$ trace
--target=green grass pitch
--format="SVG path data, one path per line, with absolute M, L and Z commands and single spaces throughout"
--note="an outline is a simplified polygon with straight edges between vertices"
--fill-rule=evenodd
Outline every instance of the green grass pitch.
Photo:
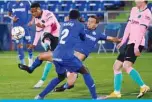
M 33 99 L 36 95 L 42 91 L 52 78 L 56 77 L 56 74 L 54 70 L 54 67 L 52 68 L 46 81 L 45 82 L 44 86 L 40 89 L 33 89 L 34 84 L 40 79 L 45 62 L 44 61 L 43 65 L 38 68 L 34 73 L 29 75 L 29 74 L 23 71 L 19 70 L 18 66 L 17 65 L 18 61 L 17 60 L 17 56 L 16 52 L 0 52 L 0 99 Z M 102 53 L 100 54 L 92 53 L 90 56 L 84 63 L 89 69 L 94 79 L 96 86 L 98 95 L 106 95 L 112 92 L 113 90 L 113 72 L 112 67 L 115 60 L 117 56 L 117 54 L 112 55 L 111 53 L 107 54 Z M 66 90 L 65 92 L 57 93 L 53 92 L 48 94 L 46 98 L 47 99 L 91 99 L 88 90 L 83 81 L 83 79 L 81 75 L 80 74 L 78 78 L 74 88 L 70 90 Z M 139 58 L 134 66 L 140 73 L 142 77 L 146 84 L 150 86 L 152 89 L 152 54 L 150 53 L 143 53 L 143 55 Z M 123 73 L 122 95 L 122 99 L 136 99 L 136 97 L 139 91 L 139 88 L 135 82 L 133 82 L 131 78 L 125 73 Z M 142 99 L 152 99 L 152 92 L 148 92 Z M 35 51 L 34 56 L 39 55 Z M 27 57 L 27 52 L 26 55 Z

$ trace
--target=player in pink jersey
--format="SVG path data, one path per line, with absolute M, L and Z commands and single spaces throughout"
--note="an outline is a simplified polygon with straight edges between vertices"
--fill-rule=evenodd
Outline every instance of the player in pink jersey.
M 140 76 L 140 74 L 133 68 L 133 64 L 135 63 L 137 57 L 140 56 L 145 44 L 145 36 L 147 29 L 148 25 L 149 26 L 152 16 L 150 11 L 147 7 L 147 1 L 143 0 L 135 0 L 136 6 L 137 7 L 133 7 L 131 11 L 129 20 L 125 29 L 124 35 L 122 40 L 121 43 L 116 47 L 120 48 L 123 44 L 124 45 L 128 38 L 128 42 L 126 48 L 124 52 L 119 54 L 119 55 L 113 66 L 114 74 L 114 92 L 113 92 L 109 95 L 105 97 L 108 98 L 120 98 L 121 96 L 120 89 L 121 91 L 122 77 L 122 72 L 121 68 L 130 75 L 133 80 L 140 86 L 140 92 L 137 98 L 141 98 L 146 92 L 150 90 L 151 89 L 147 86 L 145 84 Z
M 53 51 L 56 47 L 58 43 L 58 36 L 60 28 L 60 25 L 58 21 L 53 13 L 47 10 L 41 10 L 40 7 L 39 3 L 33 3 L 31 6 L 31 11 L 32 15 L 34 18 L 36 26 L 36 32 L 34 41 L 32 46 L 30 47 L 33 48 L 37 45 L 37 44 L 40 38 L 41 38 L 41 43 L 45 50 L 46 51 Z M 36 88 L 40 88 L 43 84 L 46 79 L 47 76 L 52 66 L 52 63 L 51 62 L 47 62 L 45 66 L 41 80 L 33 87 Z

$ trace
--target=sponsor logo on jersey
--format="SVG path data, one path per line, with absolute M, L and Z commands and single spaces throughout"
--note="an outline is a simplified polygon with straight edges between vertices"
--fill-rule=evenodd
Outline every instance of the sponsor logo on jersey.
M 16 11 L 25 12 L 26 11 L 25 8 L 14 8 L 13 7 L 12 12 L 18 12 Z
M 96 41 L 96 38 L 90 35 L 86 34 L 86 37 L 93 41 Z

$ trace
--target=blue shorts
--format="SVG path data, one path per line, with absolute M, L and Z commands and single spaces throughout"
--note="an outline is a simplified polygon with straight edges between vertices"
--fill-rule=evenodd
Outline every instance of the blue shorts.
M 72 59 L 64 60 L 60 60 L 60 61 L 55 59 L 54 57 L 53 62 L 55 66 L 56 70 L 56 71 L 58 74 L 62 74 L 66 72 L 66 71 L 73 72 L 78 72 L 82 67 L 83 66 L 82 62 L 76 57 L 74 55 Z
M 25 36 L 22 38 L 18 40 L 12 40 L 17 44 L 24 44 L 22 43 L 31 44 L 32 43 L 31 38 L 30 32 L 29 31 L 29 27 L 26 25 L 22 26 L 20 26 L 24 28 L 25 32 Z M 14 25 L 14 27 L 15 27 L 15 26 Z

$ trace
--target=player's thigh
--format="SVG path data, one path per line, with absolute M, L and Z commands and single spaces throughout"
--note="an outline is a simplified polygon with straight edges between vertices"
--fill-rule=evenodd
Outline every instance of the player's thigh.
M 82 61 L 85 60 L 86 56 L 83 54 L 77 51 L 75 51 L 74 54 L 78 59 Z
M 48 61 L 52 62 L 53 61 L 52 58 L 52 52 L 50 51 L 46 52 L 44 52 L 39 54 L 39 59 L 44 61 Z
M 55 51 L 54 50 L 58 44 L 58 37 L 54 37 L 51 41 L 51 46 L 50 44 L 51 48 L 51 51 Z
M 83 66 L 82 62 L 76 57 L 75 56 L 71 59 L 63 62 L 63 66 L 68 70 L 66 71 L 72 72 L 76 72 L 80 70 Z
M 113 70 L 121 70 L 123 63 L 123 62 L 119 60 L 115 60 L 114 64 L 113 65 Z
M 66 69 L 63 67 L 62 62 L 54 61 L 53 61 L 55 68 L 57 74 L 59 75 L 63 75 L 67 76 L 66 73 Z
M 137 58 L 137 56 L 135 56 L 134 49 L 134 44 L 131 44 L 127 45 L 127 47 L 125 55 L 125 61 L 128 61 L 134 64 Z M 139 46 L 139 50 L 141 53 L 144 47 L 143 46 Z

